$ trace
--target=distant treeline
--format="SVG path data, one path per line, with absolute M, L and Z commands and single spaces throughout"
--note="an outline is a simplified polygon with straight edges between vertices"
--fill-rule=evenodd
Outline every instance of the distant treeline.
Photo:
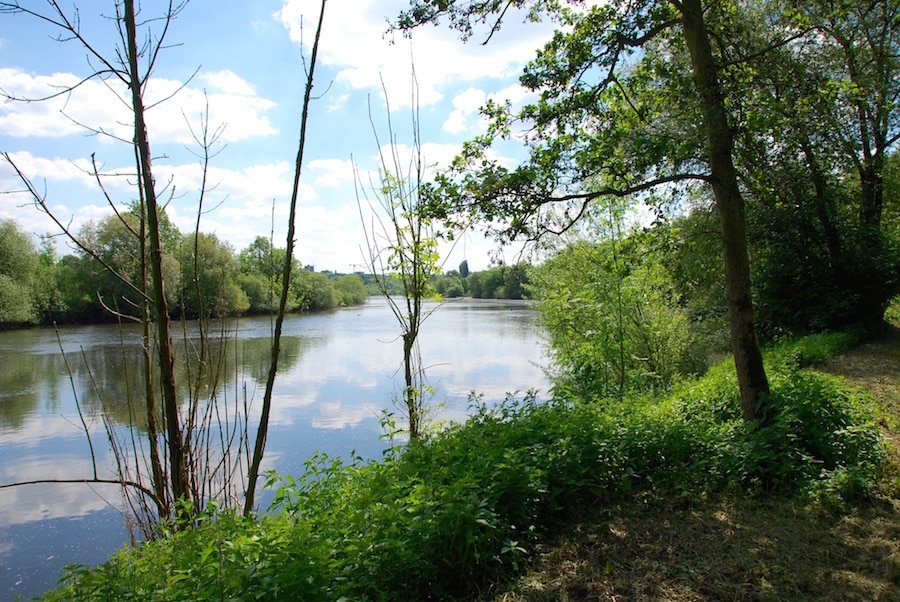
M 30 236 L 11 220 L 0 221 L 0 327 L 61 323 L 93 323 L 117 320 L 117 315 L 138 316 L 142 277 L 139 211 L 133 210 L 118 217 L 113 216 L 85 225 L 77 234 L 83 247 L 59 258 L 54 240 L 46 234 L 36 248 Z M 277 247 L 264 237 L 258 237 L 247 247 L 239 252 L 213 234 L 182 234 L 163 214 L 162 225 L 164 278 L 167 286 L 166 294 L 173 316 L 188 318 L 264 314 L 276 311 L 282 289 L 282 270 L 286 249 Z M 295 260 L 289 291 L 289 311 L 315 311 L 362 304 L 369 295 L 378 294 L 373 277 L 365 273 L 345 274 L 316 272 Z M 526 265 L 500 266 L 481 272 L 469 273 L 466 261 L 459 268 L 432 279 L 435 292 L 442 297 L 509 298 L 525 298 Z
M 89 323 L 116 320 L 118 315 L 138 316 L 143 281 L 140 238 L 140 212 L 134 209 L 118 218 L 114 216 L 85 225 L 77 234 L 82 247 L 59 258 L 52 237 L 43 236 L 37 249 L 30 238 L 13 220 L 0 221 L 0 326 L 9 326 L 60 323 Z M 174 317 L 188 318 L 267 313 L 276 310 L 282 290 L 282 272 L 285 250 L 273 246 L 267 238 L 259 237 L 239 252 L 213 234 L 182 234 L 163 214 L 162 225 L 163 265 L 167 299 Z M 313 311 L 364 303 L 368 293 L 362 276 L 358 274 L 317 273 L 304 268 L 295 260 L 288 295 L 290 311 Z
M 478 272 L 469 272 L 467 260 L 460 263 L 459 270 L 451 270 L 446 273 L 432 279 L 432 284 L 439 295 L 446 298 L 468 297 L 484 299 L 524 299 L 530 296 L 528 290 L 530 265 L 523 263 L 496 266 L 487 270 Z

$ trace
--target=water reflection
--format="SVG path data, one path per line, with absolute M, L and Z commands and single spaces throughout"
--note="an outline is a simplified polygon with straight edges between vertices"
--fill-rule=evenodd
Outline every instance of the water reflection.
M 0 341 L 0 484 L 33 479 L 89 477 L 92 470 L 87 442 L 76 405 L 76 394 L 93 437 L 99 468 L 111 475 L 115 463 L 104 440 L 103 415 L 121 435 L 143 430 L 145 418 L 140 330 L 133 325 L 60 328 L 58 341 L 55 331 L 37 329 L 7 332 Z M 353 452 L 368 458 L 379 458 L 385 446 L 379 421 L 382 409 L 392 409 L 403 376 L 398 372 L 402 356 L 397 324 L 383 300 L 360 307 L 311 316 L 289 316 L 285 322 L 264 467 L 295 473 L 316 450 L 343 457 Z M 526 304 L 462 301 L 445 304 L 426 320 L 421 337 L 422 351 L 440 420 L 464 421 L 470 391 L 482 393 L 487 404 L 504 398 L 508 392 L 548 388 L 540 364 L 543 359 L 537 316 Z M 120 498 L 116 489 L 81 485 L 42 485 L 0 490 L 0 598 L 36 595 L 54 584 L 61 566 L 69 562 L 98 562 L 127 540 L 116 510 Z M 271 319 L 253 318 L 217 323 L 214 330 L 229 337 L 213 336 L 212 356 L 218 359 L 199 389 L 207 396 L 232 405 L 248 400 L 251 425 L 258 418 L 271 352 Z M 179 398 L 188 400 L 187 365 L 178 365 Z M 259 505 L 264 508 L 271 494 L 262 494 Z M 47 537 L 48 530 L 60 534 L 61 539 Z M 185 356 L 183 343 L 177 353 Z M 81 537 L 74 543 L 65 537 Z M 92 541 L 84 533 L 96 534 Z

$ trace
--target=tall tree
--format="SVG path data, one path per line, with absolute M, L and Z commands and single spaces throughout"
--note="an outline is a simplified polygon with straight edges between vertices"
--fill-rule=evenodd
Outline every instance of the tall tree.
M 188 317 L 221 317 L 229 315 L 238 315 L 249 309 L 249 300 L 244 292 L 235 284 L 235 276 L 239 269 L 239 263 L 230 246 L 213 234 L 205 233 L 195 233 L 185 237 L 182 246 L 181 266 L 182 278 L 182 291 L 181 296 L 183 310 Z
M 741 395 L 742 414 L 746 420 L 760 417 L 761 395 L 768 393 L 769 388 L 757 336 L 751 290 L 749 257 L 747 243 L 745 207 L 733 161 L 734 133 L 730 125 L 717 64 L 713 52 L 700 0 L 685 0 L 674 5 L 679 9 L 686 44 L 690 54 L 707 136 L 710 182 L 714 192 L 720 216 L 731 341 Z
M 884 204 L 883 174 L 886 155 L 900 138 L 900 80 L 897 76 L 900 63 L 900 3 L 895 0 L 814 0 L 807 2 L 793 2 L 799 22 L 827 40 L 821 49 L 832 57 L 830 61 L 834 80 L 846 84 L 836 103 L 846 116 L 846 126 L 838 132 L 840 145 L 859 174 L 860 189 L 859 218 L 861 225 L 874 229 L 879 228 Z
M 126 90 L 119 98 L 132 111 L 132 141 L 138 184 L 138 204 L 142 208 L 141 239 L 142 249 L 141 258 L 147 257 L 149 274 L 148 287 L 122 278 L 134 291 L 152 314 L 155 330 L 159 384 L 162 391 L 164 424 L 167 448 L 169 493 L 163 499 L 158 488 L 155 500 L 160 514 L 166 517 L 174 508 L 185 509 L 191 500 L 188 473 L 189 456 L 180 419 L 174 366 L 175 361 L 164 278 L 160 212 L 151 159 L 152 155 L 145 117 L 144 92 L 161 50 L 165 47 L 169 26 L 186 4 L 170 0 L 161 19 L 144 22 L 146 39 L 138 40 L 139 25 L 134 0 L 116 1 L 113 22 L 117 30 L 119 45 L 114 53 L 105 54 L 82 33 L 79 11 L 75 8 L 71 17 L 56 0 L 48 0 L 46 9 L 42 9 L 17 2 L 0 2 L 0 12 L 27 15 L 50 25 L 60 32 L 60 40 L 78 43 L 98 66 L 87 78 L 114 78 Z M 43 208 L 65 233 L 68 228 L 48 210 L 43 198 L 17 167 L 9 153 L 3 156 L 12 165 L 28 188 L 36 203 Z M 93 251 L 72 235 L 73 241 L 85 252 L 97 258 Z M 151 424 L 155 421 L 155 409 L 148 399 L 148 418 L 152 413 Z M 74 88 L 60 90 L 57 95 L 70 93 Z M 147 350 L 155 347 L 147 341 Z M 158 466 L 157 455 L 152 462 Z M 143 228 L 146 219 L 146 238 Z
M 807 121 L 791 125 L 789 129 L 799 141 L 799 152 L 806 160 L 810 179 L 815 186 L 815 210 L 825 236 L 829 253 L 833 256 L 834 278 L 856 319 L 871 327 L 880 326 L 885 307 L 900 285 L 896 233 L 881 226 L 885 207 L 885 164 L 900 139 L 900 2 L 893 0 L 831 1 L 787 2 L 788 30 L 803 43 L 788 47 L 785 53 L 798 82 L 805 76 L 816 85 L 804 100 L 808 106 Z M 853 207 L 852 221 L 836 211 Z M 846 186 L 854 174 L 856 181 Z
M 504 239 L 523 234 L 534 237 L 567 230 L 584 215 L 592 199 L 607 195 L 646 195 L 658 187 L 701 182 L 710 186 L 719 209 L 732 347 L 739 382 L 742 414 L 749 422 L 763 417 L 761 401 L 769 389 L 757 337 L 751 291 L 744 202 L 733 163 L 734 125 L 729 120 L 721 53 L 714 50 L 709 22 L 727 23 L 728 6 L 699 0 L 618 0 L 588 7 L 577 1 L 549 3 L 532 0 L 486 0 L 474 2 L 416 0 L 400 17 L 398 26 L 405 29 L 449 15 L 451 25 L 468 38 L 478 23 L 489 23 L 491 37 L 510 8 L 530 9 L 533 14 L 543 12 L 565 25 L 526 68 L 520 82 L 527 88 L 540 92 L 540 100 L 513 114 L 508 106 L 489 104 L 485 111 L 492 121 L 488 134 L 468 144 L 456 165 L 461 175 L 441 180 L 456 206 L 490 220 L 505 219 Z M 530 148 L 530 160 L 511 172 L 487 157 L 484 150 L 499 137 L 510 137 L 519 121 L 529 124 L 523 135 Z M 673 106 L 695 111 L 699 125 L 681 142 L 663 127 L 674 118 L 669 104 L 661 101 L 671 91 L 689 99 Z M 632 96 L 631 85 L 657 92 L 640 106 Z M 689 56 L 691 80 L 686 80 L 673 63 Z

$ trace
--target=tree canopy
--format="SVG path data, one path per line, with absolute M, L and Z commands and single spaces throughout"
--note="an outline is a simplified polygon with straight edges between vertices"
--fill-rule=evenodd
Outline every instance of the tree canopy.
M 588 214 L 592 203 L 604 196 L 640 198 L 662 218 L 715 204 L 733 351 L 738 369 L 745 418 L 759 418 L 760 395 L 768 389 L 757 340 L 753 293 L 763 299 L 765 325 L 774 331 L 786 325 L 800 331 L 849 321 L 878 324 L 888 301 L 898 291 L 896 236 L 884 228 L 884 167 L 900 135 L 897 118 L 898 2 L 894 0 L 792 2 L 788 0 L 725 2 L 693 0 L 615 0 L 597 5 L 580 1 L 509 0 L 453 1 L 416 0 L 395 24 L 407 32 L 420 25 L 445 22 L 465 39 L 478 37 L 487 43 L 513 9 L 523 9 L 531 19 L 551 19 L 559 24 L 557 32 L 526 66 L 519 81 L 537 98 L 521 107 L 491 101 L 482 109 L 489 123 L 486 133 L 468 142 L 450 170 L 439 178 L 443 200 L 433 210 L 448 220 L 462 214 L 490 223 L 501 242 L 522 237 L 533 240 L 570 231 Z M 517 139 L 528 153 L 518 166 L 508 167 L 496 149 Z M 800 289 L 821 281 L 826 301 L 816 302 Z M 811 303 L 815 319 L 803 320 L 802 305 Z M 779 299 L 787 299 L 788 311 L 780 311 Z

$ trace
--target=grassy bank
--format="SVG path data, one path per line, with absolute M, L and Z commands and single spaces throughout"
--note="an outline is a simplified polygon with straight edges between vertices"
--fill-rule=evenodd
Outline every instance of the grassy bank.
M 891 457 L 881 478 L 864 498 L 849 504 L 834 496 L 815 497 L 790 495 L 754 496 L 723 495 L 713 501 L 694 503 L 634 499 L 609 508 L 593 507 L 573 517 L 533 555 L 527 572 L 496 596 L 496 601 L 605 600 L 900 600 L 900 329 L 894 328 L 877 338 L 836 356 L 834 349 L 815 360 L 817 370 L 839 377 L 874 396 L 877 405 L 878 423 Z
M 632 599 L 820 599 L 821 572 L 849 570 L 832 554 L 799 576 L 792 557 L 822 558 L 821 550 L 838 549 L 823 524 L 873 524 L 863 514 L 882 510 L 896 521 L 896 476 L 885 476 L 890 463 L 882 432 L 897 419 L 880 417 L 876 400 L 844 381 L 807 367 L 831 359 L 854 342 L 849 334 L 834 334 L 785 343 L 768 356 L 773 391 L 767 407 L 771 421 L 765 428 L 753 428 L 740 421 L 733 370 L 724 363 L 699 380 L 681 384 L 664 397 L 637 397 L 622 401 L 559 399 L 541 405 L 529 397 L 511 399 L 494 410 L 480 409 L 467 424 L 450 428 L 375 464 L 312 458 L 301 477 L 271 477 L 277 493 L 274 511 L 257 522 L 214 511 L 204 525 L 134 549 L 124 549 L 99 568 L 72 568 L 67 584 L 46 596 L 47 600 L 110 599 L 184 600 L 189 599 L 419 599 L 482 598 L 550 600 L 621 597 Z M 867 576 L 872 583 L 859 593 L 888 596 L 897 579 L 896 557 L 887 552 Z M 778 546 L 791 538 L 797 543 L 788 550 Z M 846 593 L 833 584 L 828 592 Z M 509 585 L 527 567 L 525 576 Z

